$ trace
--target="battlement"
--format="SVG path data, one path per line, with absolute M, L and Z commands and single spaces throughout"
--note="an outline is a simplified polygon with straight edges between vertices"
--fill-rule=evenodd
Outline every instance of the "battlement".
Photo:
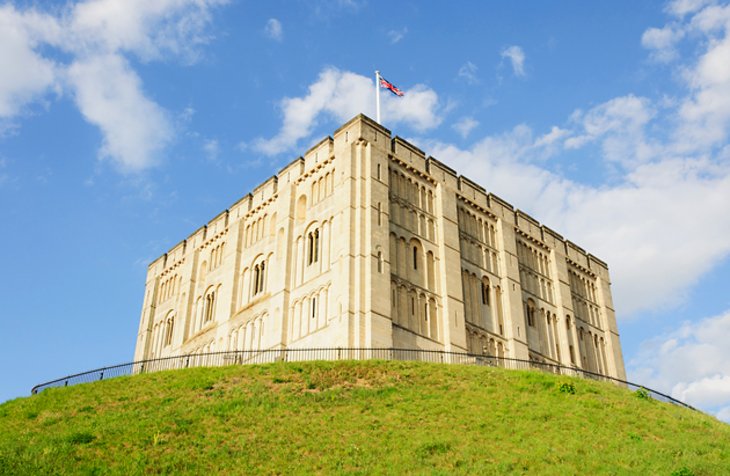
M 332 136 L 327 136 L 307 150 L 304 155 L 296 158 L 236 202 L 150 264 L 149 268 L 158 272 L 177 261 L 187 248 L 201 246 L 209 236 L 217 234 L 232 221 L 240 220 L 259 207 L 263 206 L 277 195 L 280 184 L 287 185 L 304 179 L 321 167 L 324 162 L 333 158 L 338 147 L 360 140 L 388 150 L 392 158 L 412 172 L 457 191 L 460 197 L 493 217 L 504 220 L 525 236 L 552 249 L 559 246 L 567 258 L 589 270 L 608 269 L 606 263 L 568 240 L 564 239 L 562 235 L 548 228 L 522 210 L 516 209 L 508 202 L 490 192 L 483 186 L 456 171 L 399 136 L 392 137 L 391 131 L 363 114 L 358 114 L 336 130 Z M 220 222 L 225 215 L 225 223 Z

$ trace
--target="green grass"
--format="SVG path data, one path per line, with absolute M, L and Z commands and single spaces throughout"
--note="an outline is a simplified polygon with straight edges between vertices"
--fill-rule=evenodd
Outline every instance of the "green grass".
M 367 361 L 293 363 L 168 371 L 49 390 L 34 396 L 0 404 L 0 474 L 312 474 L 350 473 L 359 474 L 608 474 L 707 475 L 730 474 L 730 426 L 706 415 L 644 398 L 613 385 L 534 372 L 505 371 L 501 369 L 420 363 Z

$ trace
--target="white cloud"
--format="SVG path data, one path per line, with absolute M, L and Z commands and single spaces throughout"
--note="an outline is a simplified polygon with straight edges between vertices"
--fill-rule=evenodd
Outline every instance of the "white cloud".
M 460 134 L 462 138 L 466 138 L 470 134 L 473 129 L 479 125 L 478 121 L 471 117 L 464 117 L 453 125 L 452 127 Z
M 672 307 L 682 302 L 685 291 L 713 266 L 730 254 L 730 221 L 717 218 L 730 215 L 730 167 L 723 166 L 703 156 L 683 157 L 671 154 L 670 145 L 647 146 L 644 137 L 655 113 L 647 99 L 628 96 L 614 99 L 573 116 L 570 129 L 555 127 L 545 134 L 536 136 L 529 127 L 520 124 L 507 133 L 484 138 L 467 149 L 433 141 L 423 148 L 465 175 L 485 185 L 487 189 L 531 212 L 537 218 L 610 263 L 615 301 L 619 318 L 624 319 L 642 310 Z M 623 171 L 612 184 L 585 185 L 546 170 L 534 163 L 550 159 L 563 150 L 584 147 L 591 142 L 598 142 L 607 161 L 620 161 Z M 657 148 L 667 154 L 646 152 Z
M 520 46 L 514 45 L 506 48 L 502 50 L 501 55 L 503 58 L 507 58 L 510 60 L 514 74 L 519 77 L 524 77 L 525 73 L 524 68 L 525 56 L 524 52 Z
M 643 343 L 639 352 L 628 364 L 629 378 L 666 393 L 680 400 L 708 411 L 717 413 L 718 418 L 730 422 L 730 348 L 727 344 L 727 337 L 730 333 L 730 310 L 719 316 L 703 319 L 695 323 L 685 323 L 676 331 L 656 337 Z
M 34 50 L 42 40 L 41 32 L 46 31 L 50 33 L 56 30 L 55 23 L 45 16 L 34 11 L 19 12 L 10 4 L 0 6 L 0 76 L 0 118 L 12 117 L 20 113 L 25 105 L 43 95 L 57 83 L 57 68 L 53 61 L 47 59 L 38 54 Z
M 669 2 L 666 8 L 667 11 L 672 14 L 680 17 L 688 14 L 693 13 L 702 8 L 706 5 L 712 3 L 713 0 L 674 0 Z
M 170 55 L 182 57 L 193 62 L 199 54 L 198 47 L 210 41 L 210 37 L 205 30 L 211 19 L 210 8 L 227 3 L 227 0 L 89 0 L 75 5 L 69 18 L 63 18 L 64 26 L 69 29 L 64 47 L 80 53 L 132 52 L 144 60 L 160 59 Z
M 387 36 L 389 37 L 391 44 L 395 44 L 401 41 L 405 36 L 408 32 L 408 27 L 404 27 L 398 30 L 394 29 L 387 32 Z
M 646 48 L 652 50 L 652 58 L 659 62 L 668 62 L 677 58 L 678 54 L 675 47 L 676 43 L 682 39 L 684 35 L 684 30 L 669 25 L 662 28 L 649 28 L 643 34 L 641 40 L 642 45 Z
M 569 149 L 577 149 L 591 142 L 600 141 L 606 159 L 626 165 L 648 161 L 655 156 L 656 150 L 645 140 L 644 129 L 647 124 L 655 115 L 655 111 L 648 99 L 630 95 L 612 99 L 594 108 L 587 112 L 579 111 L 574 112 L 571 119 L 578 127 L 578 134 L 566 140 L 565 146 Z
M 209 139 L 204 142 L 203 146 L 203 150 L 206 156 L 209 161 L 215 161 L 219 158 L 220 154 L 220 147 L 219 143 L 217 139 Z
M 195 61 L 199 55 L 199 47 L 211 40 L 206 30 L 211 18 L 210 8 L 227 2 L 223 0 L 88 0 L 68 7 L 54 15 L 31 9 L 20 12 L 10 5 L 0 6 L 0 84 L 0 118 L 5 129 L 8 120 L 22 113 L 27 105 L 44 99 L 50 91 L 71 92 L 84 118 L 101 129 L 104 139 L 98 155 L 112 159 L 125 171 L 140 170 L 153 164 L 157 155 L 172 138 L 172 128 L 164 110 L 144 94 L 141 81 L 125 57 L 131 53 L 144 61 L 178 58 L 186 62 Z M 68 57 L 66 61 L 48 59 L 48 51 L 60 51 Z
M 686 152 L 708 150 L 727 139 L 730 122 L 730 52 L 730 5 L 722 7 L 709 7 L 696 15 L 691 22 L 693 32 L 708 36 L 707 50 L 701 56 L 696 64 L 686 69 L 684 75 L 691 93 L 683 102 L 678 113 L 681 126 L 678 131 L 676 146 Z
M 307 94 L 301 97 L 285 98 L 279 103 L 283 114 L 283 124 L 277 135 L 269 139 L 260 138 L 253 141 L 253 148 L 267 155 L 275 155 L 293 149 L 299 141 L 310 136 L 319 119 L 323 116 L 332 117 L 339 121 L 347 120 L 361 112 L 374 117 L 374 84 L 371 78 L 350 72 L 328 67 L 323 70 L 316 81 L 309 86 Z M 387 93 L 381 94 L 381 109 L 383 122 L 387 124 L 403 123 L 419 131 L 430 129 L 439 124 L 441 120 L 437 115 L 438 97 L 434 91 L 422 85 L 416 85 L 406 91 L 403 97 L 396 98 Z
M 166 113 L 157 105 L 145 97 L 142 91 L 140 79 L 121 56 L 115 55 L 93 57 L 73 63 L 68 70 L 68 79 L 73 88 L 76 104 L 86 120 L 100 128 L 103 134 L 103 145 L 99 152 L 100 158 L 111 158 L 126 171 L 138 171 L 154 163 L 157 153 L 168 144 L 172 136 L 172 129 Z
M 469 84 L 478 84 L 479 80 L 477 76 L 478 67 L 473 63 L 471 61 L 467 61 L 464 65 L 461 66 L 458 72 L 458 77 L 464 80 Z
M 283 28 L 281 23 L 277 18 L 272 18 L 267 21 L 264 31 L 267 37 L 280 42 L 283 40 Z

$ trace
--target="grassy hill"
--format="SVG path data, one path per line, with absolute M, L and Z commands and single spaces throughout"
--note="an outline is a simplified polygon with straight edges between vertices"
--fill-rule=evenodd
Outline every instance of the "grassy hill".
M 301 473 L 426 474 L 652 474 L 705 475 L 730 474 L 730 426 L 706 415 L 651 400 L 613 385 L 534 372 L 426 363 L 365 361 L 293 363 L 168 371 L 45 391 L 33 397 L 17 399 L 0 405 L 0 474 L 108 474 L 169 473 L 286 474 Z

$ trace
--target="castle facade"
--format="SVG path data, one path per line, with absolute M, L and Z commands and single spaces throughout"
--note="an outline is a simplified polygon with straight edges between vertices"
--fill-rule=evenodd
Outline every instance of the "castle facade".
M 568 240 L 400 138 L 362 114 L 346 124 L 149 265 L 134 360 L 202 352 L 288 348 L 352 347 L 407 348 L 476 353 L 565 365 L 626 379 L 606 264 Z

